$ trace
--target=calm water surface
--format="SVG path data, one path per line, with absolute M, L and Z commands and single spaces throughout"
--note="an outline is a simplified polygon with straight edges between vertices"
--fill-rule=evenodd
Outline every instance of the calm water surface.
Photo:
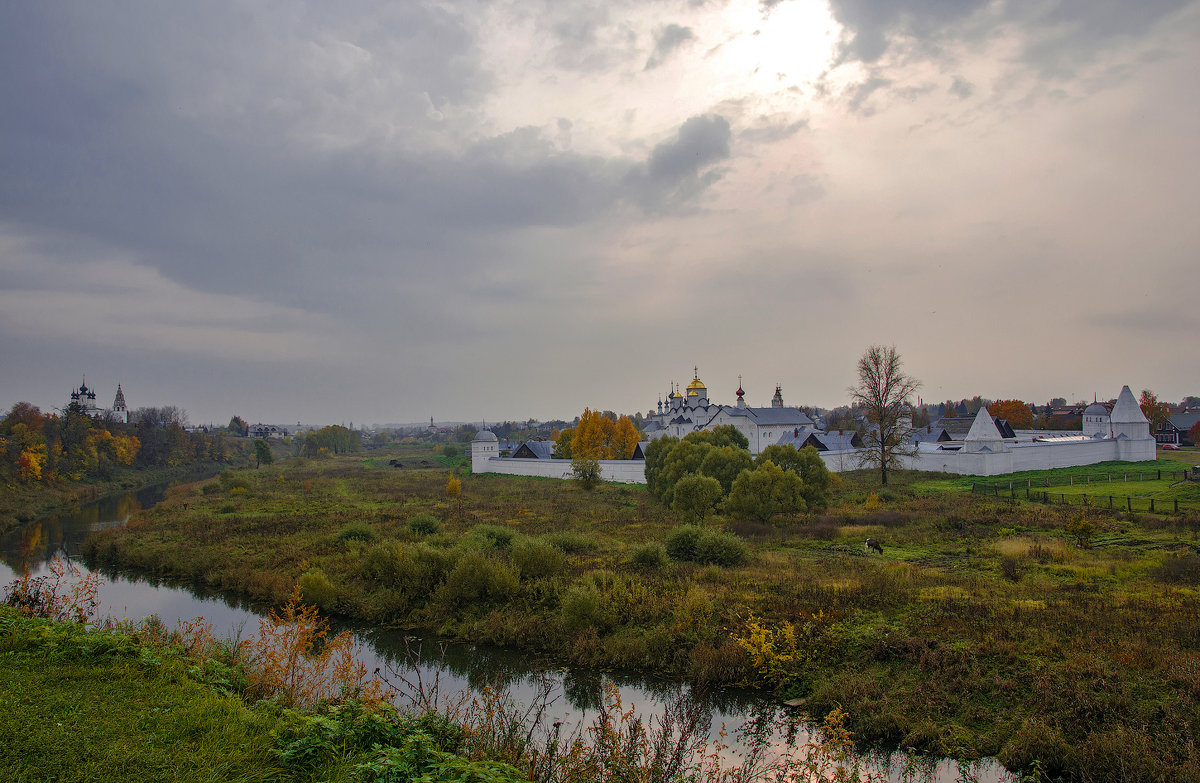
M 547 669 L 522 653 L 488 647 L 417 639 L 398 632 L 369 627 L 351 626 L 361 646 L 359 655 L 370 671 L 377 668 L 394 683 L 419 683 L 448 695 L 492 687 L 508 693 L 517 703 L 528 706 L 548 691 L 547 719 L 571 727 L 591 724 L 606 688 L 615 686 L 625 707 L 634 706 L 645 720 L 659 715 L 688 688 L 670 680 L 579 668 Z M 168 484 L 99 500 L 24 526 L 0 537 L 0 585 L 7 585 L 27 569 L 34 575 L 43 574 L 53 557 L 69 557 L 86 572 L 86 566 L 77 560 L 84 540 L 91 532 L 125 525 L 132 514 L 160 502 Z M 177 621 L 205 617 L 217 634 L 234 637 L 254 635 L 267 608 L 250 604 L 234 596 L 199 592 L 191 588 L 165 584 L 135 573 L 101 571 L 99 615 L 137 620 L 154 614 L 171 628 Z M 804 743 L 810 735 L 805 725 L 789 720 L 785 710 L 758 694 L 736 691 L 704 694 L 702 703 L 712 718 L 710 737 L 728 745 L 725 755 L 732 759 L 748 750 L 748 736 L 771 726 L 769 743 L 777 754 L 790 740 Z M 878 753 L 865 756 L 867 769 L 892 781 L 913 780 L 947 783 L 958 781 L 1005 783 L 1016 780 L 992 761 L 966 766 L 945 759 L 922 759 L 915 774 L 910 760 L 898 754 Z

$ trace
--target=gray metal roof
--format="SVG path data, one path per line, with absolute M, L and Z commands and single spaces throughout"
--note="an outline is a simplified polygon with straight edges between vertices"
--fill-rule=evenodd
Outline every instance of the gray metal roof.
M 1177 429 L 1186 432 L 1200 420 L 1200 411 L 1189 411 L 1184 413 L 1174 414 L 1168 417 L 1168 421 Z
M 513 454 L 513 458 L 551 459 L 553 456 L 554 443 L 550 441 L 525 441 Z

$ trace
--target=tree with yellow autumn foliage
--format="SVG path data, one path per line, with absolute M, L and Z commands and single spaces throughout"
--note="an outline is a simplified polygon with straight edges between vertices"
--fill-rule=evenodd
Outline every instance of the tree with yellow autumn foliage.
M 631 459 L 637 445 L 641 438 L 641 434 L 631 420 L 625 416 L 615 419 L 586 407 L 576 426 L 562 431 L 559 436 L 555 450 L 555 457 L 566 459 L 612 460 Z

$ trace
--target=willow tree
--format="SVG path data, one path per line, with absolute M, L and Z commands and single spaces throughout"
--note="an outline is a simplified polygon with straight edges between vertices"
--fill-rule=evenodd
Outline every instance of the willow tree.
M 899 467 L 903 457 L 915 455 L 917 448 L 909 439 L 911 428 L 911 398 L 920 387 L 921 383 L 902 371 L 902 361 L 894 346 L 872 346 L 864 352 L 857 365 L 858 383 L 848 389 L 852 403 L 866 413 L 868 425 L 860 455 L 860 466 L 879 466 L 882 485 L 887 485 L 889 471 Z

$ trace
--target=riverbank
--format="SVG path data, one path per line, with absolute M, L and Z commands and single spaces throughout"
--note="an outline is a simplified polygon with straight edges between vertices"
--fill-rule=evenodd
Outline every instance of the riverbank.
M 472 699 L 429 699 L 430 693 L 389 694 L 336 660 L 348 636 L 326 639 L 323 647 L 308 645 L 321 626 L 295 604 L 267 622 L 268 632 L 234 644 L 216 640 L 199 620 L 171 630 L 149 621 L 104 629 L 30 615 L 28 602 L 21 611 L 0 604 L 0 697 L 8 708 L 0 712 L 0 730 L 7 739 L 0 756 L 0 777 L 6 780 L 239 781 L 487 781 L 491 783 L 591 783 L 620 780 L 655 780 L 664 783 L 727 783 L 748 778 L 785 782 L 801 775 L 860 780 L 862 770 L 839 712 L 824 724 L 822 737 L 766 757 L 755 755 L 734 760 L 705 737 L 710 728 L 699 703 L 682 695 L 667 706 L 665 716 L 645 720 L 624 708 L 615 690 L 608 693 L 591 724 L 565 733 L 543 716 L 546 703 L 523 706 L 488 688 Z
M 177 488 L 154 511 L 136 516 L 128 529 L 95 535 L 87 550 L 101 561 L 207 584 L 279 604 L 299 580 L 307 599 L 331 612 L 380 624 L 434 629 L 446 636 L 519 648 L 583 665 L 656 671 L 711 684 L 751 682 L 797 700 L 818 719 L 841 704 L 859 738 L 955 757 L 997 755 L 1012 769 L 1033 764 L 1089 780 L 1123 768 L 1176 780 L 1196 776 L 1200 761 L 1188 739 L 1200 729 L 1200 569 L 1194 518 L 1120 514 L 1005 501 L 922 486 L 927 475 L 898 475 L 899 486 L 873 490 L 869 476 L 849 475 L 828 511 L 768 525 L 716 518 L 704 546 L 682 551 L 678 519 L 639 487 L 608 486 L 589 494 L 570 482 L 495 476 L 462 476 L 460 495 L 447 495 L 448 471 L 390 469 L 379 459 L 342 458 L 280 465 Z M 883 543 L 883 556 L 863 553 L 866 536 Z
M 140 489 L 157 484 L 173 481 L 193 481 L 216 474 L 231 465 L 223 463 L 200 463 L 183 466 L 142 469 L 123 469 L 112 479 L 105 481 L 63 482 L 52 485 L 41 483 L 25 486 L 0 486 L 0 535 L 24 524 L 111 495 Z

